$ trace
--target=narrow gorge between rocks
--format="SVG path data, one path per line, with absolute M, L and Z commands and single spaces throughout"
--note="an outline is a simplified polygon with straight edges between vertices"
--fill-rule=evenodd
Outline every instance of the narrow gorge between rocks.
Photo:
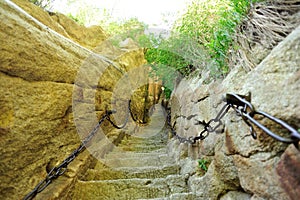
M 224 95 L 230 93 L 247 95 L 251 91 L 251 101 L 257 110 L 261 110 L 284 121 L 300 132 L 300 5 L 296 3 L 293 18 L 293 27 L 289 34 L 272 49 L 267 50 L 260 46 L 253 50 L 254 54 L 242 54 L 250 59 L 257 59 L 257 66 L 249 72 L 243 68 L 243 62 L 237 62 L 228 75 L 222 80 L 208 81 L 205 76 L 182 78 L 176 85 L 169 100 L 165 99 L 162 89 L 163 84 L 159 77 L 149 77 L 150 69 L 145 59 L 144 50 L 130 40 L 123 41 L 119 48 L 112 44 L 104 30 L 98 26 L 84 27 L 62 14 L 48 12 L 27 1 L 19 0 L 0 0 L 0 40 L 1 44 L 0 63 L 0 198 L 4 200 L 15 199 L 22 199 L 36 187 L 46 177 L 48 172 L 70 155 L 92 131 L 102 117 L 112 110 L 111 118 L 103 120 L 84 151 L 80 152 L 67 166 L 65 173 L 56 178 L 44 189 L 36 195 L 33 199 L 99 199 L 132 200 L 136 199 L 189 200 L 245 200 L 297 200 L 300 195 L 300 161 L 299 138 L 295 137 L 294 144 L 278 142 L 256 127 L 257 140 L 253 138 L 244 119 L 231 109 L 222 118 L 221 131 L 208 131 L 204 139 L 199 139 L 195 143 L 181 142 L 172 135 L 172 131 L 185 138 L 193 138 L 203 131 L 203 123 L 215 118 L 224 105 Z M 274 132 L 289 137 L 289 132 L 262 117 L 255 117 L 258 121 Z M 120 126 L 126 122 L 125 128 L 117 129 L 116 125 Z

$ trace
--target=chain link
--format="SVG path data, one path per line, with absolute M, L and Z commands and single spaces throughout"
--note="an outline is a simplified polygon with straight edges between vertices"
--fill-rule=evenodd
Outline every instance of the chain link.
M 232 106 L 239 116 L 241 116 L 244 121 L 250 128 L 251 135 L 252 135 L 255 140 L 257 137 L 257 135 L 252 125 L 253 124 L 260 129 L 273 138 L 281 142 L 286 143 L 293 143 L 298 148 L 299 143 L 300 139 L 300 133 L 295 129 L 282 120 L 268 114 L 262 111 L 258 111 L 254 109 L 254 107 L 250 102 L 245 99 L 240 96 L 242 95 L 231 94 L 227 94 L 227 99 L 229 102 L 234 101 L 238 101 L 241 103 L 237 104 L 232 104 Z M 284 128 L 290 132 L 290 137 L 283 137 L 273 132 L 269 129 L 259 122 L 254 118 L 256 115 L 260 115 L 280 125 Z M 249 110 L 246 109 L 248 108 Z
M 69 164 L 82 152 L 85 150 L 87 145 L 91 140 L 97 132 L 101 125 L 105 120 L 108 120 L 112 126 L 118 129 L 121 129 L 125 127 L 128 122 L 131 102 L 130 100 L 128 103 L 128 109 L 126 119 L 123 125 L 121 126 L 116 125 L 110 118 L 111 115 L 116 113 L 116 111 L 112 110 L 107 110 L 90 133 L 88 135 L 82 142 L 77 149 L 76 149 L 63 161 L 58 165 L 52 168 L 46 176 L 46 178 L 37 184 L 37 186 L 29 193 L 22 199 L 25 200 L 30 200 L 34 198 L 37 194 L 41 192 L 54 180 L 65 173 Z
M 199 140 L 203 140 L 210 135 L 208 133 L 219 133 L 224 131 L 219 129 L 223 124 L 222 120 L 231 108 L 235 111 L 237 115 L 241 117 L 245 123 L 249 126 L 252 137 L 256 140 L 257 135 L 252 125 L 254 125 L 278 141 L 286 143 L 293 143 L 299 150 L 300 133 L 283 121 L 262 111 L 257 111 L 251 103 L 251 92 L 247 95 L 241 95 L 228 93 L 223 97 L 223 101 L 226 103 L 217 114 L 216 117 L 211 119 L 207 122 L 197 120 L 196 125 L 202 125 L 203 129 L 197 136 L 183 137 L 178 134 L 175 128 L 176 120 L 172 126 L 171 121 L 171 110 L 166 108 L 167 116 L 167 125 L 170 129 L 173 136 L 175 138 L 181 143 L 195 144 Z M 116 113 L 116 111 L 108 110 L 102 117 L 97 124 L 89 134 L 82 142 L 79 147 L 72 152 L 66 159 L 57 166 L 51 169 L 44 180 L 38 183 L 36 187 L 31 192 L 25 196 L 24 200 L 32 199 L 39 193 L 45 189 L 52 181 L 65 173 L 69 164 L 82 152 L 85 150 L 87 145 L 97 132 L 101 125 L 106 119 L 114 127 L 118 129 L 124 128 L 128 122 L 130 114 L 134 122 L 137 121 L 134 117 L 131 108 L 131 102 L 129 99 L 128 106 L 128 111 L 125 122 L 122 126 L 117 125 L 110 119 L 110 115 Z M 253 118 L 256 115 L 260 115 L 280 125 L 290 132 L 290 137 L 286 138 L 276 134 L 259 122 Z
M 124 124 L 120 126 L 115 124 L 110 118 L 110 115 L 107 115 L 106 119 L 110 122 L 113 127 L 117 129 L 123 129 L 127 124 L 129 120 L 129 115 L 131 115 L 132 117 L 131 110 L 131 100 L 129 100 L 128 103 L 126 118 Z
M 218 130 L 223 124 L 222 119 L 231 108 L 235 109 L 236 114 L 242 118 L 245 123 L 249 126 L 251 135 L 255 139 L 257 139 L 257 135 L 252 125 L 254 125 L 266 133 L 270 136 L 279 141 L 285 143 L 293 143 L 299 150 L 300 133 L 295 129 L 283 121 L 279 119 L 264 112 L 255 110 L 254 106 L 250 103 L 251 99 L 251 93 L 248 93 L 248 95 L 242 95 L 227 93 L 223 98 L 223 100 L 226 104 L 222 107 L 215 118 L 213 118 L 207 122 L 198 120 L 194 125 L 201 125 L 205 128 L 200 132 L 198 136 L 183 137 L 177 134 L 175 128 L 176 122 L 171 126 L 171 111 L 167 112 L 167 123 L 169 127 L 174 138 L 178 139 L 180 143 L 184 143 L 195 144 L 199 140 L 203 140 L 208 137 L 209 133 L 216 132 L 216 133 L 223 132 L 223 130 Z M 260 115 L 280 125 L 286 129 L 290 132 L 290 137 L 287 138 L 273 132 L 262 124 L 253 118 L 256 115 Z M 212 124 L 216 124 L 213 126 Z
M 204 121 L 206 120 L 201 121 L 197 120 L 197 122 L 193 125 L 203 125 L 204 127 L 204 129 L 200 132 L 198 136 L 183 137 L 177 134 L 176 129 L 175 131 L 176 120 L 175 122 L 172 126 L 171 123 L 171 113 L 169 109 L 167 112 L 167 123 L 170 129 L 173 136 L 174 137 L 179 140 L 180 143 L 185 143 L 194 144 L 199 140 L 203 140 L 210 135 L 209 134 L 209 133 L 216 132 L 218 128 L 220 128 L 223 124 L 221 120 L 226 114 L 230 108 L 230 106 L 231 105 L 227 104 L 222 107 L 222 108 L 218 113 L 216 117 L 212 119 L 207 122 Z M 215 124 L 213 127 L 212 123 L 216 123 Z M 217 132 L 221 132 L 223 131 L 219 131 Z

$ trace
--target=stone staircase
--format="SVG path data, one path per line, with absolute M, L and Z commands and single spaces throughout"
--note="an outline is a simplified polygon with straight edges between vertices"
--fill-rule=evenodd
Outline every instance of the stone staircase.
M 126 136 L 119 146 L 105 156 L 105 158 L 101 163 L 100 161 L 92 168 L 87 170 L 86 174 L 81 178 L 76 183 L 72 193 L 72 199 L 103 200 L 123 200 L 146 199 L 172 199 L 176 200 L 187 199 L 196 199 L 194 195 L 189 192 L 187 182 L 189 177 L 180 174 L 181 168 L 168 153 L 167 145 L 168 135 L 168 131 L 163 128 L 158 134 L 148 137 Z M 147 129 L 150 133 L 152 129 Z

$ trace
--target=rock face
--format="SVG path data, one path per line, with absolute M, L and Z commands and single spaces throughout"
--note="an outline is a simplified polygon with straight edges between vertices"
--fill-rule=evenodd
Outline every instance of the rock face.
M 104 47 L 98 46 L 107 38 L 103 31 L 100 27 L 86 28 L 78 25 L 71 20 L 60 14 L 48 13 L 37 7 L 27 1 L 15 0 L 19 7 L 10 1 L 0 1 L 0 25 L 1 29 L 0 36 L 1 49 L 0 56 L 0 122 L 0 193 L 1 199 L 21 199 L 36 186 L 36 184 L 44 179 L 47 171 L 64 160 L 80 143 L 80 137 L 84 137 L 91 129 L 106 109 L 111 109 L 114 101 L 122 100 L 121 96 L 113 98 L 114 93 L 114 87 L 125 73 L 141 66 L 145 63 L 143 50 L 136 49 L 116 50 L 110 45 Z M 92 156 L 86 151 L 69 165 L 67 173 L 48 187 L 45 196 L 41 193 L 40 199 L 59 198 L 67 192 L 76 179 L 78 173 L 83 173 L 93 160 Z M 107 122 L 102 128 L 111 140 L 111 143 L 116 143 L 123 136 L 122 131 L 116 131 Z M 132 110 L 136 115 L 138 120 L 142 120 L 145 115 L 140 107 L 145 107 L 144 102 L 132 97 Z M 91 77 L 81 76 L 77 74 L 86 66 L 90 66 Z M 105 52 L 114 52 L 115 56 L 111 60 L 104 58 L 97 48 Z M 138 98 L 146 99 L 146 90 L 142 86 L 139 90 Z M 125 115 L 126 107 L 118 112 L 121 117 Z M 91 114 L 94 121 L 88 121 Z M 83 135 L 78 135 L 81 129 Z M 99 71 L 101 76 L 96 77 Z M 131 80 L 133 85 L 136 80 Z M 96 79 L 96 85 L 92 84 Z M 78 104 L 81 108 L 76 107 Z
M 15 3 L 27 12 L 33 17 L 39 20 L 43 24 L 60 34 L 68 38 L 86 48 L 93 49 L 99 45 L 103 41 L 108 38 L 107 36 L 102 28 L 99 26 L 84 27 L 84 26 L 78 24 L 73 20 L 60 13 L 54 13 L 42 12 L 42 10 L 37 8 L 34 4 L 29 4 L 28 2 L 20 0 L 13 0 Z
M 47 13 L 26 1 L 14 0 L 24 11 L 9 0 L 0 1 L 0 39 L 1 45 L 0 62 L 0 193 L 1 199 L 21 199 L 43 179 L 52 167 L 57 165 L 79 146 L 80 140 L 88 134 L 108 108 L 118 110 L 112 119 L 119 125 L 126 121 L 128 99 L 132 99 L 131 108 L 134 119 L 140 123 L 147 122 L 149 106 L 146 101 L 156 101 L 156 92 L 160 88 L 147 87 L 148 80 L 143 51 L 139 49 L 129 40 L 122 42 L 120 50 L 111 45 L 100 27 L 83 28 L 60 14 Z M 249 132 L 249 127 L 231 110 L 223 119 L 224 125 L 217 130 L 225 129 L 223 133 L 211 133 L 205 139 L 192 145 L 182 144 L 173 139 L 166 145 L 166 134 L 154 135 L 158 124 L 161 131 L 164 122 L 161 115 L 155 119 L 151 118 L 155 125 L 146 131 L 145 127 L 132 125 L 124 130 L 116 130 L 106 121 L 97 133 L 104 133 L 106 139 L 103 143 L 103 135 L 98 134 L 85 151 L 68 166 L 67 172 L 56 180 L 37 196 L 37 199 L 144 199 L 150 198 L 175 199 L 296 199 L 300 196 L 299 172 L 300 164 L 299 150 L 295 146 L 281 143 L 271 138 L 257 128 L 257 140 L 253 139 Z M 235 68 L 225 80 L 205 85 L 203 79 L 182 80 L 171 98 L 172 114 L 172 121 L 176 123 L 177 133 L 186 137 L 198 135 L 204 128 L 200 125 L 195 125 L 196 121 L 207 121 L 215 117 L 224 104 L 221 96 L 228 92 L 243 94 L 251 92 L 253 104 L 257 110 L 262 110 L 279 118 L 298 129 L 300 122 L 300 64 L 300 26 L 287 37 L 252 71 L 247 73 L 240 67 Z M 268 120 L 259 117 L 256 119 L 276 133 L 288 135 L 283 128 L 273 124 Z M 137 134 L 129 137 L 125 131 Z M 148 137 L 141 137 L 139 130 Z M 94 157 L 104 161 L 98 163 Z M 154 116 L 159 109 L 153 109 Z M 113 148 L 120 143 L 120 148 Z
M 170 147 L 179 162 L 184 162 L 184 160 L 194 158 L 194 163 L 198 160 L 207 160 L 209 164 L 207 172 L 203 172 L 200 176 L 195 169 L 188 181 L 192 192 L 197 194 L 202 199 L 297 199 L 300 195 L 299 172 L 300 158 L 299 160 L 300 151 L 292 144 L 288 145 L 275 140 L 260 130 L 256 128 L 257 136 L 256 140 L 252 138 L 248 126 L 231 109 L 223 119 L 225 125 L 223 134 L 210 133 L 207 138 L 193 145 L 181 144 L 174 140 L 170 143 Z M 193 125 L 198 121 L 207 121 L 216 117 L 217 113 L 225 103 L 222 100 L 222 95 L 229 93 L 246 94 L 251 91 L 252 97 L 251 103 L 258 109 L 281 119 L 298 130 L 300 126 L 300 100 L 300 29 L 300 25 L 279 44 L 271 52 L 254 70 L 248 73 L 237 67 L 221 82 L 214 82 L 204 86 L 202 79 L 183 80 L 173 94 L 171 101 L 172 119 L 176 124 L 177 133 L 184 137 L 197 136 L 203 129 L 203 125 Z M 258 116 L 257 120 L 276 133 L 289 138 L 289 134 L 284 128 Z

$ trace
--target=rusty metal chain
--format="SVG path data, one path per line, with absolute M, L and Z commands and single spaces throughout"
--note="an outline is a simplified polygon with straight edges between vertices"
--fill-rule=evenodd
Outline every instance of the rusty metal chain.
M 116 111 L 112 110 L 107 110 L 90 133 L 88 135 L 81 143 L 78 148 L 73 151 L 67 158 L 58 165 L 52 168 L 46 176 L 46 178 L 37 184 L 35 188 L 22 199 L 24 200 L 30 200 L 34 198 L 37 194 L 41 192 L 54 180 L 65 173 L 69 164 L 82 152 L 85 150 L 87 145 L 91 140 L 97 132 L 101 125 L 105 120 L 108 120 L 112 126 L 118 129 L 121 129 L 125 127 L 128 121 L 129 117 L 130 107 L 131 101 L 129 101 L 128 104 L 128 109 L 126 119 L 123 125 L 121 126 L 116 125 L 110 118 L 111 115 L 116 113 Z
M 111 124 L 114 128 L 119 129 L 123 129 L 127 124 L 129 120 L 129 116 L 131 115 L 132 117 L 131 110 L 131 100 L 128 101 L 127 111 L 126 118 L 123 124 L 123 125 L 120 126 L 115 124 L 110 118 L 110 116 L 109 114 L 106 118 Z
M 172 126 L 171 121 L 171 113 L 169 109 L 167 112 L 167 123 L 170 129 L 173 136 L 174 137 L 180 141 L 180 143 L 184 143 L 195 144 L 197 140 L 204 140 L 207 136 L 208 138 L 209 133 L 216 132 L 223 132 L 219 130 L 216 130 L 221 127 L 223 124 L 221 120 L 226 114 L 230 108 L 230 105 L 226 103 L 218 113 L 216 117 L 212 119 L 207 122 L 205 120 L 196 122 L 195 125 L 203 125 L 204 127 L 202 131 L 200 132 L 198 136 L 183 137 L 177 134 L 176 129 L 175 131 L 176 120 L 175 122 Z M 211 125 L 214 124 L 216 125 Z
M 295 129 L 285 122 L 281 120 L 262 111 L 259 111 L 255 110 L 254 106 L 241 95 L 233 94 L 226 94 L 225 101 L 233 106 L 230 106 L 235 110 L 238 115 L 242 117 L 243 121 L 249 126 L 251 135 L 255 140 L 257 137 L 257 135 L 253 127 L 253 125 L 254 125 L 263 131 L 271 137 L 281 142 L 286 143 L 293 143 L 298 149 L 300 138 L 300 133 Z M 259 122 L 254 118 L 256 115 L 260 115 L 278 124 L 285 129 L 289 131 L 290 134 L 289 137 L 282 137 L 282 136 L 278 134 L 273 132 L 269 129 Z M 234 102 L 238 102 L 239 103 L 234 103 Z
M 208 134 L 214 132 L 217 133 L 224 131 L 219 129 L 223 124 L 222 120 L 231 108 L 235 111 L 238 116 L 242 117 L 243 121 L 249 126 L 252 137 L 256 140 L 257 135 L 252 125 L 254 125 L 278 141 L 286 143 L 293 143 L 299 149 L 300 134 L 298 131 L 283 121 L 262 111 L 257 111 L 251 103 L 251 92 L 248 96 L 228 93 L 224 96 L 223 100 L 226 104 L 221 109 L 216 116 L 207 122 L 205 121 L 197 121 L 194 125 L 202 125 L 203 129 L 197 136 L 185 137 L 179 135 L 175 129 L 176 121 L 172 126 L 171 121 L 171 110 L 167 108 L 167 125 L 169 127 L 174 138 L 178 139 L 180 143 L 184 143 L 195 144 L 199 140 L 203 140 L 210 135 Z M 79 147 L 75 150 L 62 162 L 57 166 L 53 167 L 46 176 L 46 178 L 37 185 L 30 193 L 25 196 L 24 200 L 33 199 L 36 195 L 42 191 L 54 180 L 65 173 L 69 164 L 82 152 L 85 150 L 87 145 L 97 132 L 101 124 L 107 119 L 114 128 L 121 129 L 125 127 L 131 114 L 133 121 L 136 121 L 131 110 L 131 102 L 129 99 L 128 106 L 128 111 L 125 123 L 121 126 L 115 124 L 109 117 L 117 111 L 107 110 L 94 128 L 82 142 Z M 283 137 L 273 132 L 255 119 L 254 118 L 255 115 L 260 115 L 280 125 L 291 133 L 289 137 Z
M 218 130 L 223 124 L 222 119 L 231 108 L 236 112 L 238 116 L 242 117 L 243 121 L 249 126 L 251 135 L 254 139 L 258 138 L 253 126 L 254 125 L 266 133 L 270 136 L 279 141 L 285 143 L 293 143 L 299 149 L 300 134 L 298 131 L 283 121 L 279 119 L 264 112 L 255 110 L 254 106 L 250 103 L 251 99 L 251 92 L 247 95 L 241 95 L 228 93 L 224 96 L 223 100 L 226 104 L 221 108 L 216 117 L 212 119 L 207 122 L 203 121 L 197 121 L 194 125 L 203 125 L 204 129 L 200 132 L 198 136 L 184 137 L 178 135 L 175 129 L 176 121 L 172 126 L 171 121 L 171 112 L 167 110 L 167 123 L 170 129 L 173 136 L 178 139 L 180 143 L 184 143 L 195 144 L 199 140 L 204 140 L 210 133 L 214 132 L 218 133 L 223 131 Z M 280 125 L 291 133 L 289 137 L 283 137 L 273 132 L 262 124 L 253 118 L 256 115 L 260 115 Z M 216 124 L 213 126 L 212 124 Z

